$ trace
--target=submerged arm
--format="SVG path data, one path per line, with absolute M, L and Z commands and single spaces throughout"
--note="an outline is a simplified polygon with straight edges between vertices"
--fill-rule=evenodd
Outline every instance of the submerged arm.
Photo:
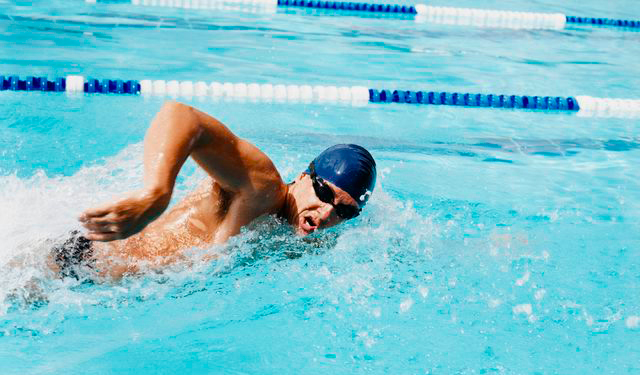
M 218 120 L 189 106 L 174 102 L 168 102 L 163 107 L 153 121 L 145 136 L 144 145 L 144 188 L 119 201 L 85 211 L 80 218 L 84 225 L 89 231 L 86 237 L 91 240 L 108 241 L 126 238 L 138 232 L 162 214 L 169 204 L 177 176 L 186 159 L 191 155 L 201 167 L 219 183 L 222 188 L 230 192 L 237 192 L 251 188 L 250 170 L 260 164 L 269 161 L 267 157 L 253 145 L 239 138 Z

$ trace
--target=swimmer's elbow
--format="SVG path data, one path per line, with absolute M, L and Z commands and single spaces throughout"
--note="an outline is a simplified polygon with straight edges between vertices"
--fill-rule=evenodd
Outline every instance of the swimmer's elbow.
M 192 106 L 175 101 L 166 101 L 160 111 L 160 118 L 164 119 L 164 122 L 171 127 L 179 129 L 182 131 L 190 132 L 195 131 L 199 128 L 200 120 L 197 110 Z
M 161 107 L 161 112 L 168 113 L 172 115 L 183 115 L 194 112 L 194 108 L 189 105 L 175 101 L 169 100 L 164 103 L 162 109 Z

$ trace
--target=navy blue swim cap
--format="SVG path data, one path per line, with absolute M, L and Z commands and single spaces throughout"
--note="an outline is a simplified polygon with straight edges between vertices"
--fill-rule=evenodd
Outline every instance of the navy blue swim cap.
M 314 166 L 316 174 L 320 177 L 332 183 L 349 194 L 357 203 L 360 208 L 364 207 L 370 196 L 374 188 L 376 180 L 376 164 L 371 154 L 363 147 L 353 144 L 339 144 L 328 148 L 315 158 L 312 162 Z M 310 169 L 307 169 L 305 173 L 310 174 Z

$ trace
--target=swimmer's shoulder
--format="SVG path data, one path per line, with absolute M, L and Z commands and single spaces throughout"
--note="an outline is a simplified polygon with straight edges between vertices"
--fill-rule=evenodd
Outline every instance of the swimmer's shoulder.
M 245 140 L 241 140 L 242 144 L 239 148 L 243 154 L 243 158 L 246 162 L 246 166 L 241 166 L 247 169 L 248 184 L 240 191 L 244 199 L 249 199 L 253 205 L 258 205 L 263 207 L 266 211 L 270 211 L 272 206 L 280 206 L 285 198 L 287 190 L 286 184 L 283 180 L 273 161 L 261 150 L 251 143 Z

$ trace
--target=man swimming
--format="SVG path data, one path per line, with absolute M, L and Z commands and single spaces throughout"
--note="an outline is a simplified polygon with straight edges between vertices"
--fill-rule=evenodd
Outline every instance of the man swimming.
M 285 184 L 271 160 L 255 146 L 232 133 L 226 126 L 214 118 L 189 106 L 174 102 L 167 102 L 151 123 L 144 140 L 144 187 L 120 200 L 87 210 L 79 218 L 87 232 L 84 236 L 76 232 L 63 244 L 54 249 L 52 266 L 64 276 L 77 276 L 74 266 L 82 262 L 101 275 L 117 278 L 125 274 L 137 272 L 141 263 L 159 266 L 171 263 L 183 257 L 181 250 L 224 243 L 255 219 L 265 215 L 276 215 L 286 220 L 298 234 L 305 235 L 358 216 L 374 188 L 376 177 L 376 165 L 374 159 L 366 149 L 356 145 L 335 145 L 322 152 L 291 184 Z M 210 175 L 195 190 L 166 212 L 179 171 L 189 155 Z

